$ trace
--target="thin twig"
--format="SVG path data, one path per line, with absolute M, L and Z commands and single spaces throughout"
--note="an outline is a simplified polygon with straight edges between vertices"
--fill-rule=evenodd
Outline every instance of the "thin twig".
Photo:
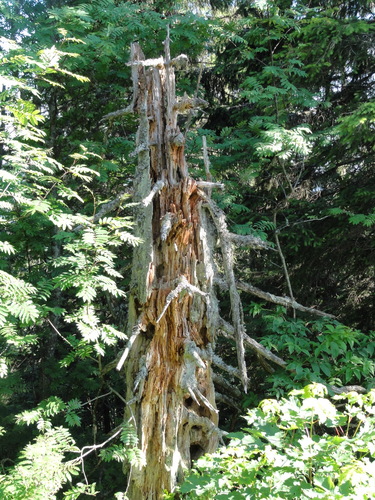
M 191 110 L 188 116 L 185 129 L 184 138 L 186 139 L 188 133 L 193 119 L 194 114 L 194 110 Z M 198 76 L 196 89 L 195 91 L 194 98 L 197 98 L 199 90 L 201 78 L 202 76 L 204 64 L 202 60 Z
M 280 243 L 277 231 L 277 212 L 275 211 L 273 216 L 275 240 L 276 244 L 282 264 L 287 285 L 289 292 L 289 294 L 294 304 L 295 300 L 287 267 L 285 259 Z M 296 312 L 294 307 L 292 304 L 293 312 L 293 317 L 295 320 L 296 316 Z

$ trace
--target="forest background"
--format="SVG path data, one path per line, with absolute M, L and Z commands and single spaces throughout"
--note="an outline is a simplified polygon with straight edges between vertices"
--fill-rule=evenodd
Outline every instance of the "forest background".
M 236 254 L 235 274 L 243 289 L 241 293 L 247 333 L 285 361 L 287 370 L 250 351 L 246 354 L 250 381 L 247 395 L 233 378 L 226 387 L 217 379 L 220 428 L 232 432 L 244 426 L 241 416 L 265 398 L 282 396 L 313 381 L 329 387 L 360 386 L 368 392 L 374 385 L 374 227 L 375 223 L 374 124 L 374 3 L 366 0 L 229 1 L 193 2 L 96 0 L 90 1 L 1 1 L 1 27 L 0 302 L 0 372 L 1 474 L 0 489 L 4 498 L 82 498 L 98 490 L 97 498 L 110 498 L 127 487 L 122 463 L 140 459 L 132 424 L 123 424 L 125 382 L 114 361 L 126 346 L 127 299 L 133 246 L 140 244 L 132 229 L 132 182 L 136 161 L 134 152 L 137 119 L 121 112 L 132 100 L 130 45 L 137 40 L 148 57 L 159 57 L 169 25 L 172 57 L 187 53 L 190 63 L 177 74 L 177 92 L 207 100 L 207 107 L 180 117 L 190 174 L 197 179 L 206 179 L 201 137 L 206 137 L 212 178 L 226 187 L 212 194 L 234 234 L 260 237 L 271 249 L 267 251 L 242 248 Z M 273 303 L 266 294 L 256 296 L 257 289 L 327 312 L 326 318 Z M 227 364 L 236 364 L 235 344 L 226 338 L 218 341 L 217 353 Z M 228 292 L 220 291 L 221 315 L 230 315 Z

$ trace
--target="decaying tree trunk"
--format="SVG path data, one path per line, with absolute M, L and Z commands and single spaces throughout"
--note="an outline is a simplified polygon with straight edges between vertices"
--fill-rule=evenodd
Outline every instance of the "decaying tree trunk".
M 132 46 L 132 69 L 134 89 L 133 110 L 140 116 L 136 152 L 139 158 L 135 181 L 136 221 L 143 243 L 135 249 L 133 267 L 129 320 L 130 339 L 119 365 L 125 363 L 128 407 L 134 418 L 147 466 L 132 468 L 128 495 L 131 500 L 160 499 L 164 490 L 171 491 L 194 459 L 204 453 L 215 450 L 219 441 L 218 419 L 212 378 L 211 357 L 216 327 L 217 310 L 215 297 L 212 292 L 213 278 L 212 257 L 210 253 L 201 206 L 202 202 L 196 181 L 189 177 L 184 155 L 184 138 L 177 125 L 178 113 L 197 105 L 197 100 L 185 98 L 177 102 L 175 95 L 174 66 L 178 60 L 170 60 L 168 39 L 165 43 L 165 58 L 146 61 L 137 43 Z
M 129 340 L 116 368 L 124 370 L 126 377 L 128 418 L 132 419 L 137 429 L 140 445 L 145 458 L 145 465 L 131 468 L 128 493 L 129 500 L 159 500 L 165 491 L 172 491 L 195 459 L 205 453 L 215 451 L 220 438 L 213 380 L 227 392 L 221 399 L 236 407 L 228 391 L 232 387 L 219 372 L 226 372 L 240 379 L 246 392 L 247 378 L 244 351 L 245 344 L 264 358 L 285 367 L 286 363 L 246 335 L 241 301 L 237 288 L 271 301 L 310 313 L 324 315 L 321 311 L 304 307 L 289 298 L 275 296 L 243 283 L 236 283 L 233 267 L 233 244 L 272 250 L 266 243 L 255 237 L 233 235 L 228 231 L 224 214 L 211 199 L 210 192 L 215 183 L 195 180 L 189 176 L 184 154 L 184 137 L 177 125 L 177 114 L 204 104 L 197 98 L 176 100 L 174 69 L 186 61 L 186 55 L 170 60 L 169 41 L 167 37 L 164 58 L 146 60 L 138 44 L 133 44 L 131 61 L 134 92 L 132 105 L 104 118 L 135 111 L 139 117 L 136 150 L 138 162 L 135 178 L 135 191 L 137 235 L 142 239 L 142 244 L 135 248 L 129 302 Z M 218 332 L 235 340 L 238 354 L 238 368 L 230 367 L 214 354 L 215 338 Z M 232 325 L 221 318 L 213 284 L 229 292 Z M 223 276 L 215 275 L 212 250 L 218 239 L 221 247 Z M 239 389 L 233 388 L 231 395 L 238 398 Z M 207 153 L 205 149 L 204 160 L 208 172 Z M 213 376 L 213 364 L 220 370 Z

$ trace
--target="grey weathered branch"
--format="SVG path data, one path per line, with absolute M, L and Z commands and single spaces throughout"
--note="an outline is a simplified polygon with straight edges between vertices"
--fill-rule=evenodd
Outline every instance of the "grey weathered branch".
M 241 290 L 248 293 L 270 302 L 287 307 L 292 307 L 297 310 L 322 317 L 335 318 L 335 316 L 331 314 L 319 310 L 311 307 L 304 306 L 289 297 L 283 297 L 277 296 L 268 292 L 265 292 L 258 288 L 249 284 L 239 281 L 236 286 Z
M 207 183 L 212 183 L 212 175 L 210 171 L 210 166 L 211 166 L 208 153 L 207 142 L 206 136 L 202 136 L 203 156 L 205 170 Z M 209 198 L 211 198 L 212 190 L 210 186 L 209 186 L 207 190 L 207 194 Z
M 242 305 L 239 294 L 237 289 L 233 266 L 234 257 L 232 244 L 226 222 L 225 214 L 203 191 L 199 190 L 199 194 L 207 203 L 208 208 L 219 235 L 221 246 L 221 250 L 223 261 L 226 281 L 228 286 L 229 292 L 236 343 L 238 364 L 245 392 L 247 391 L 247 386 L 248 382 L 245 355 L 244 342 L 245 326 Z
M 147 197 L 143 199 L 142 203 L 143 203 L 144 206 L 148 206 L 152 201 L 155 195 L 163 188 L 165 184 L 163 180 L 158 180 L 154 185 L 151 191 Z
M 216 401 L 220 403 L 220 402 L 226 404 L 224 405 L 230 406 L 234 408 L 239 411 L 243 411 L 243 410 L 239 404 L 232 398 L 227 395 L 225 395 L 221 393 L 215 391 L 215 397 Z
M 231 241 L 237 245 L 242 246 L 246 246 L 250 247 L 254 249 L 265 249 L 269 250 L 276 251 L 275 249 L 260 238 L 252 235 L 241 235 L 230 233 L 230 237 Z
M 126 197 L 130 195 L 126 191 L 122 192 L 112 200 L 102 205 L 99 210 L 90 220 L 91 223 L 95 223 L 104 217 L 109 213 L 117 209 L 121 204 Z M 77 232 L 84 228 L 84 224 L 80 224 L 74 227 L 72 231 Z
M 123 108 L 107 114 L 102 117 L 101 122 L 108 120 L 109 120 L 128 114 L 132 114 L 133 112 L 133 104 L 131 104 L 125 108 Z
M 192 426 L 197 426 L 210 431 L 216 433 L 221 437 L 226 436 L 228 433 L 222 430 L 214 424 L 206 417 L 198 416 L 195 412 L 191 411 L 186 408 L 183 408 L 183 413 L 182 418 L 186 421 Z
M 180 280 L 178 284 L 175 289 L 170 292 L 167 296 L 165 305 L 161 313 L 156 322 L 159 323 L 169 306 L 173 299 L 177 298 L 181 292 L 185 290 L 192 294 L 196 293 L 206 298 L 209 297 L 207 293 L 203 292 L 197 287 L 189 283 L 185 276 L 181 276 Z
M 157 67 L 162 67 L 168 64 L 179 70 L 187 66 L 188 62 L 188 55 L 182 54 L 169 61 L 166 60 L 162 57 L 152 59 L 152 58 L 144 60 L 140 60 L 128 62 L 126 66 L 130 66 Z
M 338 395 L 340 394 L 352 392 L 357 392 L 363 394 L 367 393 L 368 392 L 364 387 L 356 385 L 350 386 L 344 386 L 340 387 L 329 385 L 327 385 L 327 388 L 331 390 L 333 392 Z
M 223 189 L 225 188 L 224 184 L 217 182 L 201 181 L 197 181 L 196 183 L 197 187 L 202 188 L 216 188 Z
M 274 354 L 262 345 L 256 341 L 246 334 L 244 334 L 244 342 L 252 349 L 265 358 L 284 368 L 285 368 L 287 363 L 285 361 Z M 224 319 L 220 318 L 219 327 L 224 336 L 231 339 L 235 338 L 235 332 L 233 326 L 228 323 Z
M 174 67 L 175 69 L 180 70 L 186 67 L 189 61 L 188 56 L 184 54 L 182 54 L 174 58 L 170 61 L 170 65 Z
M 289 273 L 285 258 L 283 253 L 278 235 L 277 228 L 277 211 L 274 212 L 273 221 L 275 230 L 274 233 L 277 248 L 282 264 L 287 285 L 290 297 L 292 302 L 293 314 L 293 318 L 296 319 L 296 310 L 293 304 L 296 302 L 294 297 L 293 290 L 291 284 Z M 285 175 L 290 183 L 290 181 L 287 175 L 283 164 L 282 164 Z M 292 192 L 294 187 L 291 186 Z
M 307 313 L 323 317 L 334 319 L 336 317 L 333 315 L 320 310 L 310 307 L 304 306 L 293 300 L 289 297 L 285 296 L 286 297 L 277 296 L 268 292 L 266 292 L 254 286 L 239 280 L 236 284 L 238 289 L 251 294 L 269 302 L 286 307 L 292 307 L 297 310 Z M 228 290 L 228 285 L 224 279 L 215 275 L 215 283 L 223 290 Z
M 128 66 L 139 67 L 137 66 L 148 67 L 163 67 L 165 63 L 163 56 L 158 58 L 142 60 L 133 60 L 125 64 Z
M 207 357 L 205 351 L 198 348 L 193 340 L 186 340 L 184 354 L 185 371 L 181 381 L 181 387 L 188 391 L 190 395 L 197 405 L 200 406 L 202 402 L 211 412 L 217 413 L 218 411 L 202 393 L 199 387 L 196 376 L 196 368 L 206 369 L 206 365 L 202 358 Z
M 225 390 L 226 394 L 227 394 L 238 400 L 242 400 L 242 394 L 240 390 L 235 386 L 234 385 L 229 383 L 228 380 L 218 373 L 213 373 L 213 381 L 215 385 L 219 386 L 223 389 Z
M 175 215 L 170 212 L 167 212 L 162 219 L 161 223 L 160 236 L 162 241 L 166 241 L 170 232 L 172 228 L 172 222 L 175 217 Z
M 128 356 L 133 344 L 135 340 L 143 329 L 143 324 L 141 319 L 135 326 L 132 331 L 132 333 L 129 339 L 122 355 L 120 359 L 117 364 L 116 368 L 119 372 L 121 370 Z
M 133 157 L 137 156 L 141 153 L 149 150 L 149 144 L 147 143 L 141 143 L 136 147 L 137 148 L 128 155 L 131 157 Z
M 233 376 L 241 380 L 241 373 L 239 369 L 230 365 L 226 364 L 218 355 L 213 354 L 212 357 L 212 362 L 215 366 Z
M 98 222 L 101 219 L 106 215 L 116 209 L 120 206 L 125 197 L 130 196 L 125 192 L 121 192 L 117 197 L 110 201 L 102 205 L 97 213 L 94 215 L 93 220 L 94 223 Z

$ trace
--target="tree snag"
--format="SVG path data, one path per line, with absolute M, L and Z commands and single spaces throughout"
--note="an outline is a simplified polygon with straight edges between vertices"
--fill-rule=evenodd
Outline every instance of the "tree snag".
M 131 468 L 128 496 L 132 500 L 153 500 L 161 498 L 164 490 L 172 491 L 194 459 L 205 453 L 215 451 L 220 437 L 211 366 L 217 319 L 216 299 L 212 291 L 213 277 L 212 258 L 205 228 L 197 182 L 188 175 L 184 152 L 184 138 L 177 125 L 177 114 L 203 103 L 199 100 L 185 97 L 178 102 L 175 96 L 174 60 L 170 60 L 168 38 L 165 43 L 165 58 L 146 60 L 138 44 L 133 44 L 131 61 L 134 92 L 132 108 L 139 116 L 136 150 L 138 165 L 135 177 L 135 191 L 137 235 L 142 239 L 142 244 L 135 249 L 132 272 L 129 320 L 129 342 L 117 366 L 125 369 L 129 415 L 134 418 L 147 466 Z
M 199 97 L 176 99 L 174 70 L 186 61 L 186 55 L 170 60 L 169 41 L 167 36 L 164 58 L 146 60 L 138 44 L 132 44 L 131 61 L 134 93 L 131 105 L 120 113 L 135 112 L 139 117 L 135 154 L 138 158 L 134 187 L 136 234 L 142 242 L 134 251 L 129 302 L 128 343 L 117 363 L 117 370 L 125 370 L 127 397 L 127 418 L 134 421 L 145 460 L 144 466 L 133 466 L 129 472 L 128 497 L 132 500 L 160 500 L 164 491 L 172 492 L 193 462 L 202 455 L 215 450 L 223 433 L 218 429 L 218 412 L 216 408 L 214 383 L 226 392 L 217 397 L 237 409 L 238 389 L 228 390 L 230 386 L 220 374 L 213 374 L 212 366 L 240 380 L 246 392 L 248 380 L 245 358 L 245 345 L 262 357 L 285 368 L 288 364 L 246 334 L 243 310 L 238 288 L 263 299 L 311 314 L 325 315 L 324 312 L 302 306 L 292 298 L 278 297 L 236 280 L 233 268 L 234 244 L 245 245 L 258 249 L 273 250 L 269 245 L 255 237 L 243 237 L 229 233 L 224 214 L 211 198 L 212 188 L 223 188 L 222 184 L 211 181 L 207 149 L 204 142 L 204 161 L 208 181 L 197 181 L 189 176 L 184 153 L 185 138 L 177 126 L 177 115 L 205 103 Z M 237 347 L 238 368 L 229 366 L 214 353 L 216 333 L 233 338 Z M 232 325 L 220 317 L 214 285 L 229 291 Z M 219 239 L 224 276 L 218 275 L 213 259 L 213 249 Z

